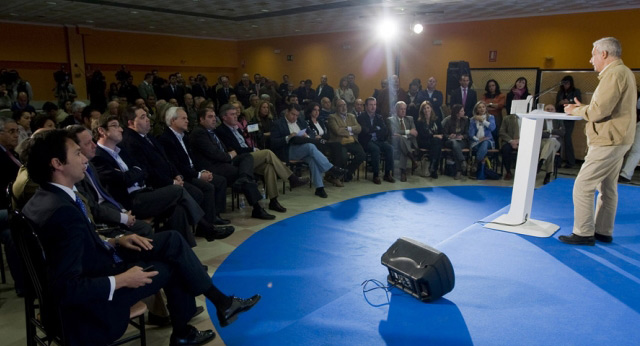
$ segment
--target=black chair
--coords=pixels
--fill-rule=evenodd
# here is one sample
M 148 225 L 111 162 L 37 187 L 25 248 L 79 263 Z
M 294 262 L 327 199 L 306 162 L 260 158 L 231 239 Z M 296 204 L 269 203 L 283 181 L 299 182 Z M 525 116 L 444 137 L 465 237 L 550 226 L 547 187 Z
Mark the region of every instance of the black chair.
M 50 345 L 54 343 L 64 345 L 61 322 L 60 312 L 53 302 L 48 283 L 46 271 L 47 270 L 46 259 L 42 246 L 31 222 L 19 210 L 15 210 L 10 213 L 9 221 L 13 239 L 17 248 L 23 266 L 26 270 L 24 292 L 27 341 L 27 345 Z
M 64 346 L 65 342 L 61 321 L 60 308 L 55 304 L 47 278 L 47 263 L 45 253 L 34 226 L 19 210 L 13 210 L 10 215 L 9 220 L 12 235 L 25 271 L 25 308 L 27 345 L 49 345 L 53 343 Z M 137 339 L 141 339 L 141 345 L 146 345 L 146 339 L 144 313 L 148 310 L 143 302 L 139 302 L 131 308 L 130 324 L 139 330 L 139 333 L 120 339 L 111 345 L 119 345 Z

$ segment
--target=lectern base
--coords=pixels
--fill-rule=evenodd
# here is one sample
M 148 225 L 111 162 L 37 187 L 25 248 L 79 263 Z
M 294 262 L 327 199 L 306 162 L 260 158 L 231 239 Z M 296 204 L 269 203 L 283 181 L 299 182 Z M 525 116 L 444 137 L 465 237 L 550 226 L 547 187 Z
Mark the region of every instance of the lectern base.
M 537 237 L 549 237 L 555 233 L 560 227 L 557 225 L 547 222 L 538 220 L 530 219 L 521 225 L 513 226 L 503 225 L 506 224 L 514 224 L 507 218 L 508 214 L 503 214 L 491 222 L 484 225 L 485 228 L 532 236 Z

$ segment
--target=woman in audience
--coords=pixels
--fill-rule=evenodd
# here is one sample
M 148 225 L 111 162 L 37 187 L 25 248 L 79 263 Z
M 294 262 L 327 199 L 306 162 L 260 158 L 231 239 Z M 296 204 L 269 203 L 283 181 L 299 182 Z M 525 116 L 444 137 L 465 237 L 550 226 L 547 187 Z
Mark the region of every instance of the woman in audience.
M 31 136 L 31 122 L 32 116 L 31 112 L 27 111 L 18 111 L 14 113 L 13 118 L 18 125 L 18 145 Z
M 247 127 L 249 123 L 244 114 L 244 107 L 240 102 L 236 100 L 237 101 L 230 101 L 229 104 L 233 105 L 237 111 L 238 129 L 241 131 L 246 143 L 251 147 L 255 147 L 254 142 L 252 137 L 248 131 Z
M 261 100 L 258 105 L 255 109 L 254 115 L 250 122 L 251 123 L 257 123 L 259 126 L 259 130 L 257 134 L 256 143 L 258 148 L 263 149 L 268 149 L 270 145 L 270 135 L 272 124 L 273 126 L 274 117 L 271 111 L 270 105 L 269 101 Z
M 320 105 L 315 102 L 311 102 L 305 107 L 304 114 L 309 118 L 308 122 L 307 133 L 309 137 L 318 140 L 314 143 L 319 150 L 325 154 L 331 163 L 336 164 L 336 162 L 340 162 L 340 157 L 342 154 L 342 145 L 338 142 L 328 142 L 329 137 L 329 133 L 325 123 L 319 118 L 320 112 Z M 332 180 L 331 183 L 339 187 L 344 186 L 338 181 Z
M 442 126 L 429 101 L 423 101 L 420 106 L 416 126 L 418 134 L 417 141 L 419 149 L 427 149 L 429 154 L 430 162 L 429 170 L 431 178 L 438 179 L 437 170 L 440 160 L 444 136 Z
M 556 98 L 556 108 L 557 112 L 564 113 L 564 106 L 567 104 L 575 104 L 575 100 L 582 102 L 581 93 L 580 89 L 575 88 L 572 76 L 568 75 L 563 77 Z M 572 140 L 572 133 L 575 125 L 575 121 L 564 121 L 565 132 L 564 139 L 564 148 L 566 161 L 565 168 L 572 168 L 575 164 L 575 155 Z
M 349 113 L 353 113 L 354 104 L 356 99 L 354 95 L 353 91 L 349 86 L 348 82 L 347 77 L 341 77 L 339 86 L 336 91 L 335 96 L 336 99 L 343 99 L 347 104 L 347 108 Z
M 500 87 L 497 81 L 491 78 L 485 85 L 485 92 L 483 100 L 486 104 L 488 113 L 493 115 L 496 123 L 496 130 L 492 133 L 495 139 L 498 137 L 497 129 L 499 129 L 502 121 L 502 112 L 505 106 L 506 99 L 506 95 L 501 92 Z
M 527 79 L 524 77 L 519 77 L 514 84 L 511 90 L 507 95 L 506 100 L 506 104 L 507 114 L 511 114 L 511 106 L 513 100 L 525 100 L 529 94 L 527 84 Z
M 469 129 L 469 136 L 471 139 L 471 145 L 472 154 L 475 155 L 475 160 L 476 164 L 471 166 L 470 175 L 475 177 L 476 170 L 480 169 L 488 150 L 495 148 L 495 144 L 492 132 L 495 131 L 496 127 L 494 116 L 487 112 L 487 107 L 484 101 L 478 101 L 473 109 L 473 116 L 470 120 Z
M 469 121 L 464 112 L 464 108 L 461 104 L 452 105 L 452 111 L 451 115 L 443 120 L 443 132 L 446 138 L 445 147 L 450 148 L 452 151 L 456 166 L 456 173 L 454 179 L 458 180 L 463 177 L 463 172 L 466 172 L 467 167 L 462 149 L 468 148 L 469 126 Z

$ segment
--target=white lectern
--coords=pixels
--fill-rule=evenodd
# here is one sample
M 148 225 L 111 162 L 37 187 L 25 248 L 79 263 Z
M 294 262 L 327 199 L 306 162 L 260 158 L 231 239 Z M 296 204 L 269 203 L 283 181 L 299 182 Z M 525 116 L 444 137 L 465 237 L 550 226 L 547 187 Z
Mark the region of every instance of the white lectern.
M 500 216 L 483 227 L 487 228 L 539 237 L 549 237 L 558 230 L 559 226 L 548 222 L 531 219 L 530 215 L 532 206 L 540 147 L 542 131 L 544 120 L 550 119 L 565 120 L 581 120 L 580 116 L 573 116 L 562 113 L 554 113 L 535 110 L 525 114 L 517 113 L 518 117 L 522 118 L 520 130 L 519 147 L 510 208 L 508 213 Z

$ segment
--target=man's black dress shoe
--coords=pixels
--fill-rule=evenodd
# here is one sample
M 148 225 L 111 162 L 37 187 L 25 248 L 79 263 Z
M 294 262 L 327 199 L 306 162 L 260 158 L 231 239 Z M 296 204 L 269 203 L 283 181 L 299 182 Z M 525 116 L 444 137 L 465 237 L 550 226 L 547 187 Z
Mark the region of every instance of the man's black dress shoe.
M 348 173 L 344 175 L 344 182 L 351 182 L 353 179 L 353 174 L 348 172 Z
M 275 219 L 275 215 L 270 214 L 265 211 L 264 208 L 260 207 L 254 207 L 253 211 L 252 212 L 252 217 L 255 218 L 265 220 L 270 220 Z
M 214 225 L 226 225 L 230 224 L 230 220 L 221 218 L 222 217 L 216 216 L 215 220 L 214 221 Z
M 217 315 L 221 326 L 225 327 L 235 321 L 237 317 L 237 315 L 250 309 L 260 300 L 261 296 L 259 295 L 255 295 L 248 299 L 243 299 L 233 296 L 231 297 L 232 301 L 230 306 L 224 311 L 217 311 Z
M 610 243 L 613 241 L 613 237 L 611 236 L 595 233 L 594 238 L 598 241 L 606 243 Z
M 347 170 L 334 165 L 328 172 L 329 173 L 334 177 L 338 179 L 341 179 L 342 176 L 348 173 L 348 171 Z
M 281 205 L 279 203 L 277 200 L 278 199 L 271 199 L 269 205 L 269 209 L 272 210 L 283 213 L 286 212 L 286 208 L 285 208 Z
M 195 327 L 188 325 L 188 332 L 183 337 L 179 337 L 173 334 L 171 335 L 170 340 L 170 346 L 187 345 L 200 345 L 206 343 L 211 340 L 215 338 L 216 334 L 211 330 L 199 331 Z
M 587 245 L 591 246 L 595 245 L 595 240 L 594 236 L 579 236 L 573 233 L 571 235 L 567 236 L 561 235 L 558 239 L 562 242 L 567 244 L 576 245 Z
M 163 316 L 157 315 L 151 312 L 148 313 L 147 322 L 145 322 L 149 325 L 153 325 L 155 326 L 162 327 L 167 326 L 171 324 L 171 321 L 170 316 Z
M 300 178 L 294 174 L 293 174 L 289 177 L 290 185 L 291 189 L 306 185 L 307 184 L 309 183 L 309 179 L 307 178 Z
M 323 198 L 327 198 L 328 196 L 324 188 L 317 188 L 315 192 L 315 195 L 320 197 Z
M 196 232 L 196 236 L 203 237 L 209 242 L 213 241 L 217 239 L 222 239 L 226 238 L 232 234 L 236 229 L 232 226 L 206 226 L 198 225 Z
M 630 183 L 631 181 L 631 180 L 626 178 L 622 176 L 620 176 L 619 175 L 618 182 L 623 183 Z

